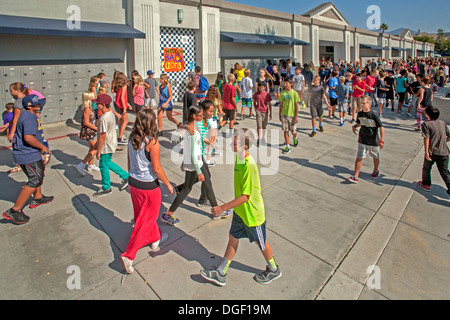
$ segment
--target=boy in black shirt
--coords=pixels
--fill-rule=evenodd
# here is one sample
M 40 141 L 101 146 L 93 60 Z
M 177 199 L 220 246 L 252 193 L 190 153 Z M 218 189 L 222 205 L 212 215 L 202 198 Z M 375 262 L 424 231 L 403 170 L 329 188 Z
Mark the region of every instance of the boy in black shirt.
M 183 99 L 183 119 L 182 123 L 185 124 L 188 122 L 188 111 L 191 106 L 197 106 L 197 99 L 194 92 L 196 87 L 196 86 L 195 82 L 191 81 L 188 84 L 188 91 L 184 94 Z
M 358 183 L 358 179 L 362 166 L 362 161 L 368 153 L 372 156 L 374 164 L 374 169 L 372 175 L 373 179 L 379 176 L 379 149 L 384 148 L 384 128 L 378 115 L 371 111 L 371 107 L 372 101 L 370 96 L 361 96 L 361 103 L 362 111 L 358 112 L 356 123 L 352 128 L 352 131 L 357 134 L 356 128 L 361 127 L 359 134 L 358 145 L 358 151 L 355 163 L 355 171 L 354 176 L 349 177 L 349 181 L 353 183 Z M 378 137 L 378 130 L 380 133 L 380 137 Z

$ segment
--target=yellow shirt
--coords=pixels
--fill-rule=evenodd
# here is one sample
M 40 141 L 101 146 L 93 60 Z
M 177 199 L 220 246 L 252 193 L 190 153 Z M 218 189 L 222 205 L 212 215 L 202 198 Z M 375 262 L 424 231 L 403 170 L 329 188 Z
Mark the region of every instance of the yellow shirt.
M 245 70 L 243 67 L 241 70 L 237 70 L 235 71 L 236 75 L 236 79 L 239 83 L 245 76 L 245 73 L 244 75 Z

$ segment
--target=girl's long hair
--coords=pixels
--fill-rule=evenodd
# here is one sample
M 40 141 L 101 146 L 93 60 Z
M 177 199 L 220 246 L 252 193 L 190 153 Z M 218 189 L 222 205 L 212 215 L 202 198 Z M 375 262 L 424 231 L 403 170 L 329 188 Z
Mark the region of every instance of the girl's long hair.
M 117 75 L 117 76 L 115 80 L 114 87 L 114 92 L 116 92 L 117 93 L 123 86 L 128 85 L 129 85 L 129 81 L 125 74 L 121 72 Z
M 19 91 L 25 95 L 25 96 L 29 94 L 29 88 L 27 88 L 25 84 L 20 82 L 15 82 L 10 85 L 10 88 L 14 88 L 12 89 Z
M 205 100 L 215 101 L 214 100 L 214 99 L 218 99 L 221 100 L 221 97 L 219 89 L 217 86 L 218 85 L 211 85 L 206 94 Z
M 156 139 L 157 130 L 158 130 L 156 122 L 156 115 L 152 109 L 143 109 L 137 114 L 134 126 L 130 135 L 130 140 L 133 148 L 137 151 L 141 149 L 143 142 L 145 142 L 146 137 L 150 140 Z

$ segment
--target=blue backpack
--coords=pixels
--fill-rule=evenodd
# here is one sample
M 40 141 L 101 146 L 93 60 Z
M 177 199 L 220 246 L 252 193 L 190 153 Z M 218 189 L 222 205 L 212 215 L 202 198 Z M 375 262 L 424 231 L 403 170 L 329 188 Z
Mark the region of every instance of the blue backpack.
M 202 75 L 199 82 L 199 89 L 202 91 L 207 91 L 209 88 L 209 83 L 206 78 Z

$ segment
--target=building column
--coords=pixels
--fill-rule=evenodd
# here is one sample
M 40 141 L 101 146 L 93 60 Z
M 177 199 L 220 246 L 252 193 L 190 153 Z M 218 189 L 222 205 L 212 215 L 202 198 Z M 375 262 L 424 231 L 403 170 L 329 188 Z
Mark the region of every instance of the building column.
M 351 37 L 352 35 L 350 31 L 344 31 L 344 61 L 350 62 L 351 60 Z
M 203 74 L 215 74 L 220 71 L 221 67 L 219 55 L 220 47 L 220 9 L 203 5 L 200 8 L 200 38 L 197 42 L 199 48 L 201 48 L 200 52 L 197 52 L 197 64 L 201 66 Z
M 354 58 L 356 60 L 352 62 L 357 63 L 355 62 L 360 61 L 360 48 L 359 35 L 355 30 L 354 37 L 354 49 L 353 47 L 354 53 Z
M 291 35 L 293 38 L 301 40 L 302 38 L 302 27 L 303 27 L 302 23 L 300 23 L 293 21 L 291 25 Z M 303 46 L 298 45 L 294 45 L 292 51 L 292 55 L 295 61 L 298 62 L 303 63 Z
M 319 65 L 320 61 L 320 56 L 319 31 L 319 26 L 313 25 L 313 23 L 310 27 L 311 57 L 314 64 L 315 65 Z

